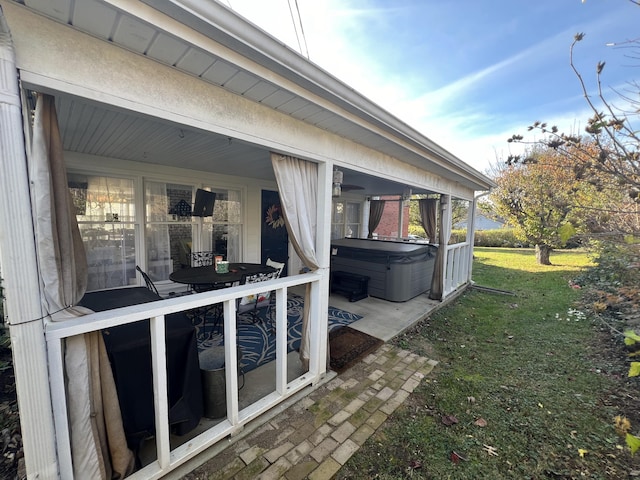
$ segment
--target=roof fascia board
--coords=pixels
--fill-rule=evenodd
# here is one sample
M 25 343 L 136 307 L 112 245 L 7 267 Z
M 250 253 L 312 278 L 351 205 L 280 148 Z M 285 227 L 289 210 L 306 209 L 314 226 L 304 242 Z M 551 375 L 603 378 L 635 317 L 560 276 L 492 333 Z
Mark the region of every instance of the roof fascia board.
M 349 86 L 299 54 L 261 29 L 218 2 L 207 0 L 141 0 L 145 3 L 203 34 L 285 78 L 294 80 L 296 84 L 356 116 L 370 125 L 374 125 L 401 140 L 430 153 L 429 160 L 445 163 L 447 168 L 464 177 L 488 188 L 494 184 L 491 180 L 442 147 L 365 97 Z

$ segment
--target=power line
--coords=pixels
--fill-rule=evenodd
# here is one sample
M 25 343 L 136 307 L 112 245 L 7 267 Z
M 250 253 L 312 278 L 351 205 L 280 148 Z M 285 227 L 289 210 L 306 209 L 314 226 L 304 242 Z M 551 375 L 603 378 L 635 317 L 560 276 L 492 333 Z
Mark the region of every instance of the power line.
M 304 30 L 300 11 L 298 3 L 298 0 L 293 0 L 295 4 L 296 13 L 294 14 L 293 8 L 291 4 L 292 0 L 288 0 L 288 5 L 292 22 L 298 45 L 298 51 L 308 59 L 310 59 L 306 37 Z M 233 11 L 234 9 L 231 4 L 231 0 L 224 0 Z M 297 22 L 295 21 L 297 16 Z M 299 30 L 297 29 L 299 24 Z M 304 51 L 303 48 L 303 43 L 304 45 Z
M 294 0 L 298 21 L 300 28 L 300 34 L 299 34 L 296 21 L 294 15 L 293 9 L 291 4 L 291 0 L 288 0 L 289 9 L 299 49 L 301 54 L 306 56 L 307 59 L 309 59 L 309 53 L 303 26 L 301 15 L 299 7 L 297 0 Z M 301 37 L 304 44 L 304 52 L 303 50 L 301 42 Z

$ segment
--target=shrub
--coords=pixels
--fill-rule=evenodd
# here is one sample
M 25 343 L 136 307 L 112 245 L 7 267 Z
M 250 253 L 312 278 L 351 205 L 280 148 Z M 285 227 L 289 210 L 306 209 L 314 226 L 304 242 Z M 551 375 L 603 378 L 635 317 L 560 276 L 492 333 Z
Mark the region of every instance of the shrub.
M 474 239 L 475 246 L 492 247 L 501 247 L 514 248 L 531 247 L 528 243 L 516 238 L 513 228 L 501 228 L 500 229 L 486 230 L 480 230 L 475 232 Z
M 516 238 L 513 232 L 513 229 L 505 228 L 499 228 L 501 229 L 487 230 L 479 230 L 475 232 L 474 239 L 474 245 L 481 247 L 497 247 L 514 248 L 531 247 L 531 245 Z M 456 230 L 452 230 L 450 244 L 460 243 L 465 241 L 467 232 L 466 229 L 458 229 Z
M 627 238 L 619 242 L 609 241 L 591 241 L 592 259 L 595 266 L 584 273 L 579 280 L 601 290 L 612 292 L 621 287 L 637 287 L 640 283 L 640 246 L 639 239 Z
M 476 230 L 474 236 L 474 246 L 483 247 L 523 248 L 533 248 L 534 245 L 517 238 L 514 233 L 514 229 L 510 228 L 501 228 L 489 230 Z M 467 233 L 466 229 L 454 229 L 451 233 L 449 244 L 461 243 L 465 241 Z M 409 225 L 409 234 L 416 235 L 424 238 L 425 234 L 423 229 L 414 225 Z M 568 249 L 581 247 L 581 242 L 570 240 L 564 248 Z
M 424 229 L 421 225 L 409 224 L 408 229 L 408 234 L 411 235 L 415 235 L 422 238 L 426 238 L 425 230 Z

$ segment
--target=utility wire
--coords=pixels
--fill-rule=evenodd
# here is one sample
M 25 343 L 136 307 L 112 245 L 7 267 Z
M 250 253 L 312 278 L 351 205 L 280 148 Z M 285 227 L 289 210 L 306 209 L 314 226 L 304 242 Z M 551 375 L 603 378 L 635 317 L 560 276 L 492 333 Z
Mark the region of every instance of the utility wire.
M 296 12 L 295 15 L 293 9 L 291 2 L 292 0 L 288 0 L 288 4 L 290 12 L 292 22 L 298 45 L 298 49 L 302 55 L 303 55 L 308 59 L 310 59 L 306 37 L 303 26 L 302 21 L 301 15 L 299 7 L 297 0 L 294 0 Z M 229 7 L 234 10 L 233 6 L 231 4 L 231 0 L 225 0 Z M 296 15 L 298 20 L 296 23 Z M 298 30 L 298 24 L 299 28 L 300 32 Z M 303 48 L 303 43 L 304 45 L 304 51 Z
M 309 60 L 309 53 L 301 17 L 298 1 L 294 0 L 298 20 L 298 24 L 296 22 L 293 10 L 291 3 L 291 0 L 288 0 L 288 3 L 292 21 L 298 44 L 299 49 L 301 54 L 305 56 Z M 300 34 L 299 34 L 297 26 L 299 23 L 300 29 Z M 304 52 L 301 41 L 301 37 L 304 44 Z
M 302 19 L 298 3 L 298 0 L 294 0 L 295 2 L 297 12 L 299 21 L 300 28 L 302 36 L 306 54 L 307 59 L 311 59 L 310 58 L 307 41 L 306 40 L 306 36 L 304 31 Z

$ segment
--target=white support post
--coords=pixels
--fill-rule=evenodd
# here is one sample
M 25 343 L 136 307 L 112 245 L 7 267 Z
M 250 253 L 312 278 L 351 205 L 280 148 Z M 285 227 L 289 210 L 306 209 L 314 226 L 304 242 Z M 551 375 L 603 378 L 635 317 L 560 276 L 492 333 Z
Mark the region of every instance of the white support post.
M 469 245 L 468 265 L 467 274 L 467 281 L 469 284 L 472 280 L 473 254 L 475 238 L 475 224 L 477 213 L 476 211 L 477 207 L 477 197 L 475 197 L 470 203 L 468 211 L 467 229 L 467 233 L 466 238 Z
M 402 198 L 403 197 L 401 197 L 398 202 L 398 207 L 399 211 L 398 214 L 397 239 L 401 239 L 402 237 L 403 232 L 404 216 L 404 202 Z
M 152 317 L 149 322 L 150 330 L 150 337 L 152 361 L 152 368 L 154 399 L 156 439 L 158 462 L 161 469 L 166 469 L 169 465 L 171 457 L 169 422 L 169 411 L 167 399 L 168 395 L 165 330 L 165 316 L 160 317 Z
M 275 319 L 276 331 L 276 392 L 283 397 L 286 393 L 287 377 L 287 288 L 275 290 L 276 300 L 276 315 Z
M 227 410 L 227 419 L 233 425 L 239 424 L 238 373 L 237 341 L 236 318 L 236 306 L 235 299 L 224 301 L 224 320 L 225 370 L 226 400 Z
M 320 266 L 319 272 L 323 274 L 323 278 L 318 282 L 313 282 L 311 286 L 310 337 L 311 338 L 309 371 L 316 378 L 326 373 L 327 363 L 328 335 L 328 302 L 329 280 L 331 227 L 331 213 L 332 199 L 331 194 L 333 163 L 319 163 L 318 168 L 318 178 L 316 230 L 316 256 Z
M 440 213 L 442 220 L 442 225 L 444 229 L 450 233 L 452 228 L 452 214 L 451 195 L 443 194 L 440 201 Z M 444 300 L 448 293 L 451 280 L 450 273 L 450 269 L 448 255 L 448 246 L 446 245 L 440 245 L 439 248 L 443 249 L 444 258 L 443 259 L 443 281 L 442 300 Z
M 7 321 L 10 327 L 16 385 L 27 474 L 28 478 L 58 478 L 60 474 L 55 449 L 55 434 L 47 365 L 47 354 L 42 314 L 33 226 L 31 218 L 30 185 L 28 176 L 18 79 L 12 40 L 5 17 L 0 11 L 0 224 L 12 228 L 0 228 L 0 254 Z

